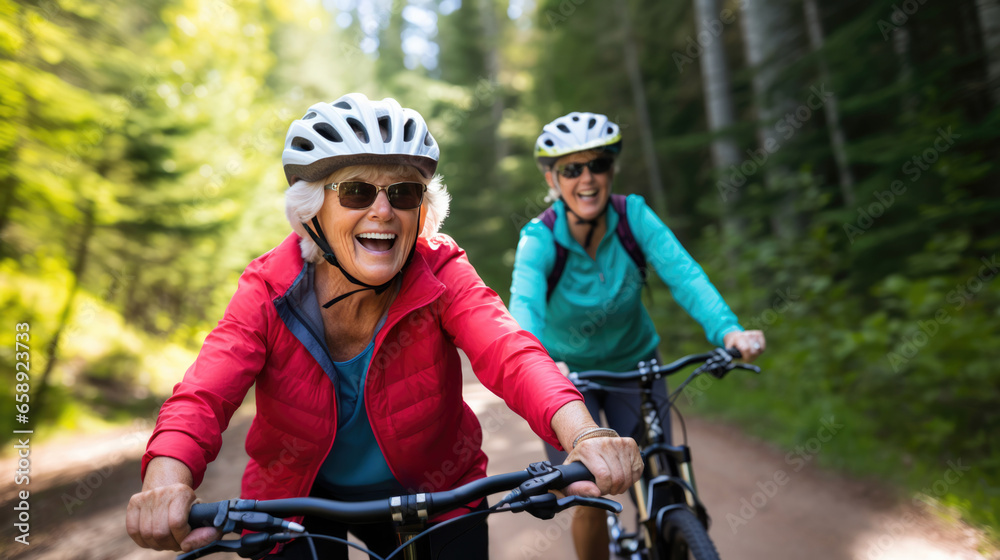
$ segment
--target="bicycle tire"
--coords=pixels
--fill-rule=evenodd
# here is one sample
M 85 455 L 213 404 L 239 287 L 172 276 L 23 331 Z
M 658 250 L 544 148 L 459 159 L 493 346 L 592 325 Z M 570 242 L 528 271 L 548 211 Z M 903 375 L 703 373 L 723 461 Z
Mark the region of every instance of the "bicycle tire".
M 690 510 L 682 509 L 677 509 L 669 512 L 663 518 L 662 525 L 659 529 L 660 536 L 658 560 L 719 560 L 719 556 L 714 544 L 709 537 L 705 528 Z

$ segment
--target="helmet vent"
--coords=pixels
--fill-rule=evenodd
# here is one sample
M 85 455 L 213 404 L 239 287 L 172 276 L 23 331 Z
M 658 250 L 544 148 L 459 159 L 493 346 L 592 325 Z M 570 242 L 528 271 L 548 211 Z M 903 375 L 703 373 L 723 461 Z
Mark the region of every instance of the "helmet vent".
M 343 109 L 350 110 L 352 109 L 351 105 L 347 102 L 345 101 L 341 101 L 333 105 L 334 107 Z
M 579 117 L 578 116 L 574 116 L 573 115 L 572 120 L 575 122 L 579 121 Z
M 588 122 L 588 130 L 593 128 L 594 127 L 596 123 L 596 119 L 594 118 L 590 118 Z
M 378 118 L 379 129 L 381 134 L 382 142 L 389 142 L 391 139 L 391 124 L 390 119 L 387 115 L 382 117 Z
M 550 139 L 546 139 L 544 143 L 548 146 L 551 147 L 555 146 L 554 145 L 554 142 Z
M 341 142 L 344 140 L 337 131 L 329 123 L 321 122 L 314 125 L 313 128 L 318 134 L 327 140 L 333 142 Z
M 291 146 L 293 150 L 305 152 L 312 151 L 314 147 L 313 143 L 307 139 L 298 136 L 292 139 Z
M 434 140 L 430 133 L 428 131 L 425 136 L 423 142 L 425 146 L 431 146 L 434 144 Z
M 564 124 L 561 123 L 557 125 L 558 129 L 565 133 L 569 133 L 570 131 L 568 127 Z
M 309 112 L 304 116 L 302 120 L 306 120 L 311 119 L 316 117 L 318 115 L 314 112 Z
M 412 119 L 408 119 L 404 126 L 403 131 L 403 138 L 404 142 L 410 142 L 413 138 L 415 133 L 416 123 Z
M 369 143 L 369 137 L 367 131 L 364 126 L 361 122 L 354 118 L 347 118 L 347 122 L 361 142 L 365 143 Z
M 614 133 L 613 132 L 613 128 L 609 126 L 607 129 L 607 133 L 610 134 Z

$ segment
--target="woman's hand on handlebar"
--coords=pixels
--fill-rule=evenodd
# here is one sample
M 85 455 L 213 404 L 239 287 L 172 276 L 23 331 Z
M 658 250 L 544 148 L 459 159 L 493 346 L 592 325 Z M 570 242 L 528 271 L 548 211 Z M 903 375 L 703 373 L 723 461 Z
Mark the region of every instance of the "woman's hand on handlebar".
M 204 527 L 192 531 L 188 523 L 189 508 L 197 501 L 192 485 L 190 472 L 184 464 L 177 460 L 165 457 L 157 457 L 152 460 L 147 469 L 143 491 L 132 496 L 128 505 L 126 517 L 126 527 L 129 535 L 138 546 L 158 550 L 189 551 L 206 545 L 222 537 L 221 531 L 211 527 Z
M 751 330 L 749 331 L 734 331 L 727 333 L 724 337 L 724 346 L 727 348 L 735 348 L 741 352 L 743 361 L 749 363 L 754 361 L 766 348 L 766 341 L 763 332 L 759 330 Z
M 638 446 L 633 438 L 611 437 L 593 437 L 579 442 L 566 459 L 566 463 L 581 461 L 595 477 L 595 482 L 584 481 L 574 483 L 564 489 L 565 494 L 598 497 L 604 495 L 615 495 L 625 493 L 641 476 L 644 466 Z

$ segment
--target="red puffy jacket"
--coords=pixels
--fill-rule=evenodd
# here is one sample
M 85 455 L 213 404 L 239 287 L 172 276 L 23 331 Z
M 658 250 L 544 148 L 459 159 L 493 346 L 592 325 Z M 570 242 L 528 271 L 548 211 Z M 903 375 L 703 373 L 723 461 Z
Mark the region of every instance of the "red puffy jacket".
M 518 326 L 494 291 L 485 285 L 454 240 L 440 233 L 429 240 L 421 238 L 382 329 L 378 333 L 363 395 L 376 440 L 397 481 L 413 492 L 443 491 L 485 476 L 487 460 L 481 448 L 482 432 L 475 414 L 462 399 L 462 373 L 457 347 L 465 351 L 480 381 L 527 421 L 535 433 L 558 447 L 550 422 L 559 407 L 582 398 L 570 382 L 561 375 L 538 340 Z M 196 488 L 201 482 L 208 463 L 216 458 L 222 442 L 221 435 L 252 384 L 256 383 L 256 414 L 245 443 L 250 460 L 242 479 L 242 498 L 275 499 L 307 495 L 336 437 L 336 397 L 332 380 L 282 318 L 288 307 L 282 299 L 306 272 L 297 234 L 292 234 L 276 248 L 251 262 L 240 278 L 238 289 L 218 326 L 207 337 L 198 357 L 162 408 L 142 462 L 142 477 L 151 458 L 164 455 L 183 461 L 192 471 Z

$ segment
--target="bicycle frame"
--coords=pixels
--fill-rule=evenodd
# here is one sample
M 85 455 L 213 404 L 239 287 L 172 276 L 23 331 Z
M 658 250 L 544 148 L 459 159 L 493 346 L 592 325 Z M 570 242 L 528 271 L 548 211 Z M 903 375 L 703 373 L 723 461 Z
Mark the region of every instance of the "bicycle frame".
M 707 529 L 709 524 L 707 510 L 699 499 L 693 471 L 690 449 L 687 445 L 668 445 L 665 441 L 660 415 L 648 391 L 641 391 L 640 416 L 642 420 L 644 438 L 639 443 L 647 465 L 642 477 L 634 484 L 634 489 L 638 526 L 643 528 L 643 538 L 645 549 L 655 559 L 655 552 L 660 545 L 658 528 L 663 514 L 671 509 L 687 506 Z
M 660 535 L 664 516 L 672 510 L 683 508 L 689 510 L 707 531 L 710 521 L 707 510 L 699 499 L 692 464 L 690 447 L 685 444 L 671 445 L 666 442 L 661 416 L 652 398 L 652 386 L 654 382 L 693 363 L 704 362 L 673 394 L 679 393 L 694 376 L 706 371 L 721 378 L 731 369 L 736 368 L 760 371 L 757 367 L 730 363 L 733 357 L 740 357 L 736 350 L 724 351 L 720 349 L 709 353 L 689 356 L 662 366 L 655 360 L 639 363 L 639 369 L 616 381 L 618 374 L 604 375 L 612 372 L 586 372 L 573 374 L 577 380 L 604 379 L 619 385 L 630 380 L 638 381 L 640 389 L 640 418 L 642 425 L 639 444 L 646 464 L 642 477 L 633 486 L 634 499 L 637 511 L 637 533 L 625 533 L 615 515 L 608 518 L 612 552 L 620 557 L 629 557 L 635 560 L 656 560 L 665 556 L 659 548 L 675 551 L 675 542 L 662 542 Z M 668 399 L 667 415 L 673 406 L 672 399 Z

